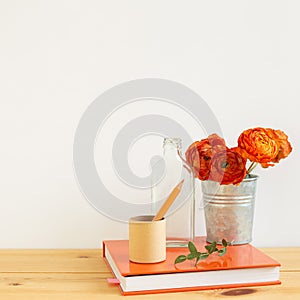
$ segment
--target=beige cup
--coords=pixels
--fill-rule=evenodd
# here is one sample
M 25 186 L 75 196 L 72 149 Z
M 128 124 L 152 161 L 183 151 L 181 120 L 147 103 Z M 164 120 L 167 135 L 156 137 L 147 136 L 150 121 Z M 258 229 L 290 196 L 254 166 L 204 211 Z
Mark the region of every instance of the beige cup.
M 138 216 L 130 219 L 129 222 L 129 257 L 130 261 L 140 263 L 155 263 L 164 261 L 166 258 L 166 220 L 164 219 L 157 221 L 152 222 L 153 216 Z

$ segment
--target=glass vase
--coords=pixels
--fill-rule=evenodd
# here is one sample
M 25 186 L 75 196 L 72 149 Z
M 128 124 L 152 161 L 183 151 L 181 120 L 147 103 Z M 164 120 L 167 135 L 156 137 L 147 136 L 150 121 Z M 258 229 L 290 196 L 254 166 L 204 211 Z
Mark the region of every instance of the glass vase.
M 151 193 L 152 213 L 156 214 L 159 209 L 177 184 L 182 180 L 185 180 L 179 194 L 166 214 L 167 247 L 186 247 L 189 241 L 194 241 L 195 235 L 195 196 L 194 192 L 195 188 L 195 181 L 192 170 L 182 157 L 181 150 L 181 139 L 177 138 L 165 138 L 163 144 L 163 154 L 162 159 L 158 161 L 152 166 Z

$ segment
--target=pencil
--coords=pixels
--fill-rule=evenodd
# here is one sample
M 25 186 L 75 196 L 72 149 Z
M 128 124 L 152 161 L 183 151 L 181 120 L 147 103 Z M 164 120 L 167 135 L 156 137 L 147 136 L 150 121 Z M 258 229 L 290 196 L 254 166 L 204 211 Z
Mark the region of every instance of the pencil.
M 183 184 L 184 182 L 184 180 L 182 180 L 172 191 L 169 196 L 163 204 L 158 212 L 153 219 L 153 221 L 157 221 L 162 219 L 163 218 L 170 207 L 180 192 Z

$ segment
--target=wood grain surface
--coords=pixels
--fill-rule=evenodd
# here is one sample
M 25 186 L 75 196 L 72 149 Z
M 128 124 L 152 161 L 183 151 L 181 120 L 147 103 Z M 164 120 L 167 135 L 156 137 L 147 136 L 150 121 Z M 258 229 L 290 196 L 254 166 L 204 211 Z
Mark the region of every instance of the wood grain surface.
M 300 248 L 264 248 L 263 251 L 278 261 L 282 264 L 280 277 L 282 285 L 247 288 L 231 289 L 224 289 L 165 294 L 130 296 L 122 296 L 116 286 L 107 283 L 107 278 L 112 277 L 105 263 L 102 258 L 102 253 L 100 249 L 96 250 L 0 250 L 0 300 L 21 300 L 76 299 L 90 300 L 95 299 L 101 300 L 112 299 L 160 299 L 182 299 L 212 299 L 216 298 L 233 299 L 270 299 L 274 300 L 279 299 L 300 299 Z

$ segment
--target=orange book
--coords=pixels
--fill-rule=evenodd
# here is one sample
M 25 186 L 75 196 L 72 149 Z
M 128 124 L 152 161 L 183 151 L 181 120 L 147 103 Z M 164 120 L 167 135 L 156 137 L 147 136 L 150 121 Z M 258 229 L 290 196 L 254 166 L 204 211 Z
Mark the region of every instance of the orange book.
M 210 255 L 207 259 L 199 261 L 196 267 L 194 261 L 188 261 L 174 265 L 175 259 L 180 255 L 189 253 L 188 248 L 167 248 L 167 257 L 165 261 L 160 263 L 148 264 L 133 263 L 129 261 L 128 240 L 111 240 L 109 241 L 103 241 L 103 256 L 115 277 L 119 282 L 121 293 L 125 295 L 170 292 L 222 288 L 226 288 L 252 286 L 280 284 L 279 277 L 279 271 L 280 263 L 265 254 L 250 244 L 233 246 L 228 246 L 226 254 L 221 257 L 216 253 Z M 195 243 L 198 250 L 202 252 L 206 251 L 204 247 L 207 244 L 204 237 L 197 237 Z

